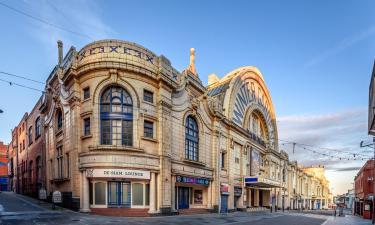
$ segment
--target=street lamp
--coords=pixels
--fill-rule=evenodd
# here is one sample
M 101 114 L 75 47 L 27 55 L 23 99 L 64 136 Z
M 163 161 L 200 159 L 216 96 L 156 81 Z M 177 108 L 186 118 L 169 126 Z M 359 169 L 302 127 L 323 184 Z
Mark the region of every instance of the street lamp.
M 0 109 L 0 113 L 3 113 L 3 110 Z

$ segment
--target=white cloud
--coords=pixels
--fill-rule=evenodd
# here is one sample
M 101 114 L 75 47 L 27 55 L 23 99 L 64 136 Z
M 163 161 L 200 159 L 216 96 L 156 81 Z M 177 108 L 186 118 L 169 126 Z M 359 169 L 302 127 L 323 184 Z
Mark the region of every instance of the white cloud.
M 366 157 L 372 157 L 373 153 L 367 149 L 360 148 L 359 143 L 363 140 L 371 140 L 367 133 L 367 111 L 365 108 L 327 114 L 315 115 L 299 115 L 283 116 L 278 118 L 278 130 L 280 139 L 321 147 L 340 150 L 345 152 L 338 152 L 326 149 L 314 148 L 316 151 L 336 157 L 349 158 L 353 159 L 355 153 L 357 158 Z M 305 166 L 315 165 L 320 164 L 325 166 L 331 179 L 331 186 L 335 188 L 335 192 L 340 193 L 345 191 L 350 188 L 357 170 L 366 162 L 361 160 L 341 160 L 317 154 L 304 149 L 303 146 L 297 146 L 294 155 L 291 144 L 286 144 L 282 145 L 283 141 L 280 141 L 280 148 L 287 151 L 291 160 L 296 160 Z M 344 174 L 352 174 L 349 176 L 341 176 Z

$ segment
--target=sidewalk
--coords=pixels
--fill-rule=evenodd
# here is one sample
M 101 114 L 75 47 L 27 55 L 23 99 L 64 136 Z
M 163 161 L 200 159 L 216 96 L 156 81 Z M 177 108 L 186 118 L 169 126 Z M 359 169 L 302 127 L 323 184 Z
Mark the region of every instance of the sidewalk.
M 350 215 L 346 215 L 345 217 L 329 217 L 327 221 L 321 225 L 371 225 L 371 220 L 367 220 L 359 217 Z

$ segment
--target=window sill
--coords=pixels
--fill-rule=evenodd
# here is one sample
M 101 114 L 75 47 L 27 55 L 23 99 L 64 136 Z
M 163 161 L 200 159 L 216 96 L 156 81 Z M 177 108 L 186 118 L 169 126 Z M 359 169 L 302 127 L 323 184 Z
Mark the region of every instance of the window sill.
M 153 103 L 143 100 L 142 99 L 142 103 L 144 103 L 155 107 L 155 104 L 152 102 Z
M 56 179 L 52 179 L 51 182 L 52 183 L 61 183 L 65 182 L 70 181 L 70 178 L 54 178 Z
M 198 161 L 195 161 L 187 159 L 183 159 L 183 162 L 187 163 L 194 164 L 202 166 L 206 166 L 206 164 L 202 162 Z
M 142 136 L 141 138 L 144 140 L 153 142 L 158 143 L 158 140 L 157 140 L 153 138 Z
M 82 103 L 83 103 L 87 102 L 91 100 L 91 97 L 84 99 L 83 97 Z
M 90 134 L 88 135 L 84 135 L 80 137 L 81 139 L 82 140 L 90 138 L 92 138 L 92 135 Z
M 88 147 L 90 151 L 98 151 L 102 150 L 105 151 L 111 150 L 126 151 L 143 152 L 144 152 L 144 150 L 140 148 L 136 148 L 131 146 L 127 146 L 111 145 L 98 145 L 96 146 L 90 146 Z

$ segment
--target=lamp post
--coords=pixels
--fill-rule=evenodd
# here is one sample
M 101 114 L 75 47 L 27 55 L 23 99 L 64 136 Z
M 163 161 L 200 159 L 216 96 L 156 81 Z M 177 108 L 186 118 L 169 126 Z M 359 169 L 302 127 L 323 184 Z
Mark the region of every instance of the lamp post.
M 0 109 L 0 113 L 3 113 L 4 111 Z
M 361 148 L 366 147 L 373 147 L 374 151 L 374 159 L 373 157 L 374 163 L 374 168 L 372 169 L 375 170 L 375 138 L 375 137 L 373 137 L 373 142 L 371 143 L 364 143 L 364 141 L 362 141 L 360 142 L 360 146 Z M 372 224 L 375 224 L 375 200 L 373 197 L 372 202 L 373 207 L 372 212 L 373 210 L 372 215 Z M 374 189 L 374 194 L 375 192 L 375 186 L 373 183 Z M 374 171 L 374 175 L 375 173 L 375 171 Z

